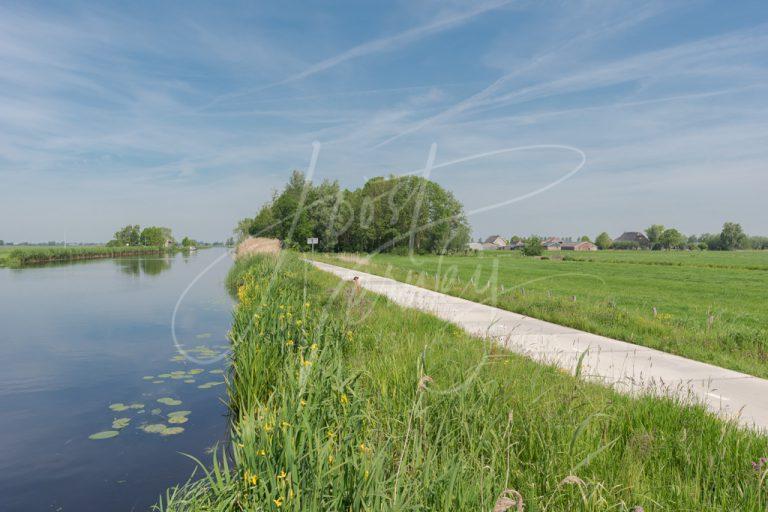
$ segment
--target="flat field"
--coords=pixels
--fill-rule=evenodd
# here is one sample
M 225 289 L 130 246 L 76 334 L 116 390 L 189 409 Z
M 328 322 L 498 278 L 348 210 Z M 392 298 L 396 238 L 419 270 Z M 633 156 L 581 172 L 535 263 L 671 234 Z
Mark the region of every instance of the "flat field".
M 673 353 L 762 377 L 768 377 L 768 251 L 705 252 L 602 251 L 593 253 L 553 252 L 544 254 L 551 259 L 537 259 L 510 252 L 493 251 L 467 256 L 414 256 L 376 255 L 366 264 L 359 264 L 360 258 L 335 255 L 317 256 L 327 262 L 393 278 L 545 320 Z

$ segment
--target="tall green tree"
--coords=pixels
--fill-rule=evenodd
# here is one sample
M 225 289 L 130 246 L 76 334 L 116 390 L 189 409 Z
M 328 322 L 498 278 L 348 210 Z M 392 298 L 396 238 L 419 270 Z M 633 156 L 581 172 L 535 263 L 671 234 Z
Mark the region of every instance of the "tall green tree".
M 144 228 L 141 232 L 140 237 L 141 245 L 148 246 L 153 246 L 160 247 L 165 246 L 167 242 L 173 243 L 174 241 L 169 228 L 154 226 Z
M 608 249 L 613 245 L 613 241 L 607 232 L 602 232 L 596 237 L 595 242 L 599 249 L 604 250 Z
M 653 249 L 660 247 L 660 238 L 665 229 L 664 225 L 657 224 L 653 224 L 644 231 L 649 240 L 650 246 Z
M 127 225 L 114 234 L 114 245 L 121 246 L 137 246 L 141 244 L 140 235 L 140 226 L 138 225 Z
M 746 247 L 747 240 L 747 236 L 743 231 L 739 223 L 726 222 L 723 226 L 720 236 L 720 245 L 723 250 L 729 250 L 742 249 Z
M 682 248 L 686 244 L 686 240 L 685 236 L 681 234 L 678 230 L 673 228 L 669 228 L 664 230 L 660 236 L 658 242 L 661 247 L 667 249 L 673 249 Z
M 301 172 L 294 171 L 284 189 L 260 209 L 255 217 L 241 220 L 234 232 L 240 236 L 251 235 L 277 237 L 292 247 L 306 248 L 306 238 L 319 237 L 319 251 L 378 251 L 407 250 L 436 253 L 463 249 L 470 238 L 469 226 L 462 206 L 451 192 L 428 180 L 417 176 L 394 177 L 376 177 L 369 180 L 360 188 L 352 191 L 341 189 L 337 182 L 324 181 L 317 186 L 307 180 Z

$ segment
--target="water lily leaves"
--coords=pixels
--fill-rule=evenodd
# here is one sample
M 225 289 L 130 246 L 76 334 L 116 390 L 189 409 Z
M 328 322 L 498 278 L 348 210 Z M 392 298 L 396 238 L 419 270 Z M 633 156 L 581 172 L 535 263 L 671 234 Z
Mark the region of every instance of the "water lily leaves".
M 154 376 L 153 376 L 149 375 L 151 376 L 145 376 L 141 378 L 144 380 L 153 380 L 154 378 Z
M 224 384 L 224 382 L 222 381 L 212 381 L 198 386 L 199 389 L 208 389 L 218 385 Z
M 144 432 L 149 433 L 162 433 L 165 429 L 169 428 L 164 424 L 160 423 L 161 424 L 151 424 L 143 425 L 141 428 Z
M 150 411 L 152 415 L 160 415 L 162 411 L 160 408 L 155 408 Z
M 181 400 L 177 400 L 169 397 L 165 397 L 157 399 L 157 402 L 167 405 L 172 406 L 180 405 L 182 402 Z
M 146 406 L 142 403 L 133 403 L 129 405 L 128 408 L 133 409 L 142 409 Z
M 211 333 L 201 333 L 196 335 L 196 338 L 201 339 L 211 338 Z
M 169 413 L 168 416 L 169 418 L 182 417 L 187 416 L 192 413 L 190 412 L 192 411 L 181 410 L 183 411 L 174 411 Z
M 115 430 L 107 430 L 109 431 L 104 431 L 93 434 L 89 436 L 89 439 L 94 440 L 98 440 L 111 438 L 119 435 L 119 432 Z
M 149 433 L 154 433 L 159 434 L 162 436 L 174 435 L 182 433 L 185 429 L 181 427 L 169 427 L 164 424 L 150 424 L 142 426 L 141 428 L 144 432 Z
M 124 411 L 130 408 L 126 405 L 122 403 L 113 403 L 115 404 L 110 404 L 109 407 L 111 410 L 119 412 L 120 411 Z
M 178 362 L 183 361 L 187 358 L 184 355 L 180 354 L 178 354 L 171 358 L 172 363 L 173 362 Z
M 202 369 L 191 369 L 193 370 L 189 370 L 188 374 L 191 375 L 196 375 L 204 372 L 204 370 Z
M 114 420 L 112 424 L 112 428 L 117 430 L 127 427 L 130 422 L 130 418 L 125 417 L 123 418 L 118 418 Z
M 215 369 L 208 372 L 211 374 L 222 374 L 225 372 L 221 369 Z
M 169 373 L 164 373 L 157 376 L 160 378 L 170 378 L 171 376 L 171 374 Z
M 161 384 L 165 382 L 164 380 L 155 380 L 151 382 L 154 384 Z
M 185 379 L 184 382 L 187 383 L 192 383 L 196 382 L 195 379 Z
M 173 424 L 183 424 L 187 422 L 188 418 L 185 416 L 180 416 L 178 417 L 169 417 L 168 419 L 168 423 Z

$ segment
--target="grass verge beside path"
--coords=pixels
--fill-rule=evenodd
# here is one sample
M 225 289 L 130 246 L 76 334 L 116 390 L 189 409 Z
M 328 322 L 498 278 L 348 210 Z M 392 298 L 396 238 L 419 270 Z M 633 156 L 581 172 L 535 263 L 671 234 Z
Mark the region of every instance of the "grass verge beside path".
M 397 280 L 559 324 L 649 347 L 761 377 L 768 377 L 768 272 L 738 267 L 746 256 L 750 265 L 756 265 L 759 258 L 768 264 L 768 250 L 758 254 L 733 253 L 730 268 L 713 268 L 683 264 L 688 258 L 672 256 L 662 252 L 640 251 L 625 257 L 636 259 L 629 262 L 599 260 L 625 256 L 620 252 L 592 253 L 577 257 L 596 257 L 595 261 L 542 260 L 522 256 L 517 253 L 495 251 L 472 256 L 401 256 L 379 254 L 362 266 L 347 255 L 315 255 L 322 261 L 392 278 Z M 708 260 L 728 265 L 727 255 L 717 254 Z M 672 259 L 681 264 L 667 265 L 662 263 Z M 636 264 L 637 257 L 649 264 Z
M 170 490 L 158 508 L 167 512 L 285 510 L 297 511 L 420 510 L 438 511 L 491 510 L 505 494 L 510 510 L 545 511 L 666 510 L 682 511 L 765 510 L 768 501 L 763 466 L 755 470 L 751 463 L 767 453 L 767 439 L 717 419 L 699 407 L 687 407 L 673 400 L 646 397 L 632 399 L 490 346 L 429 315 L 399 307 L 378 296 L 354 289 L 287 254 L 283 258 L 261 257 L 237 263 L 228 279 L 239 298 L 230 335 L 233 345 L 232 366 L 227 379 L 232 415 L 231 443 L 226 456 L 219 455 L 202 479 Z

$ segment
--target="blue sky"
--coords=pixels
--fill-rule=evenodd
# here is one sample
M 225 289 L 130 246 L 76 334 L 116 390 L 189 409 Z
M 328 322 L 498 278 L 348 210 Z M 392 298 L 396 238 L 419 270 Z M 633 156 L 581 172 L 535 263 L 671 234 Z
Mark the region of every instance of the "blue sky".
M 718 230 L 724 220 L 739 221 L 749 233 L 768 234 L 765 200 L 768 185 L 768 4 L 764 2 L 517 1 L 472 1 L 206 3 L 184 2 L 3 2 L 0 14 L 0 239 L 106 241 L 119 226 L 129 223 L 168 225 L 178 234 L 209 240 L 227 238 L 239 217 L 253 214 L 294 169 L 307 169 L 314 140 L 321 144 L 315 178 L 338 179 L 343 186 L 356 187 L 372 176 L 422 170 L 434 142 L 439 165 L 430 176 L 453 191 L 466 205 L 475 233 L 580 235 L 640 229 L 661 222 L 691 234 Z

